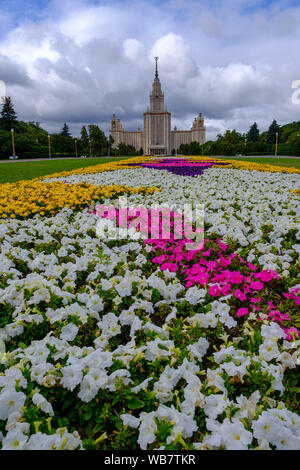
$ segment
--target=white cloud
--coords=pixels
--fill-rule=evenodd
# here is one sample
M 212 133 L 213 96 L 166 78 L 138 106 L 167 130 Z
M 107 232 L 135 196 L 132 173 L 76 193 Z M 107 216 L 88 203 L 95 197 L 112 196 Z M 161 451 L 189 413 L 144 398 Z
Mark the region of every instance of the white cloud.
M 182 36 L 170 32 L 170 33 L 158 39 L 151 50 L 150 59 L 154 56 L 159 56 L 159 66 L 165 77 L 170 80 L 183 84 L 188 79 L 197 75 L 198 70 L 193 58 L 189 47 Z
M 141 60 L 144 54 L 145 54 L 145 50 L 143 45 L 140 40 L 128 38 L 123 43 L 124 56 L 134 61 L 139 60 Z

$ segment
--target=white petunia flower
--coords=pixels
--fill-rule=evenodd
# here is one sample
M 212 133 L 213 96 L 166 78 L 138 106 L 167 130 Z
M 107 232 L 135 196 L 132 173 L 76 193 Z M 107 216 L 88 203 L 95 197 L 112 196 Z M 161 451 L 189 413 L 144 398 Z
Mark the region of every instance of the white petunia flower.
M 12 389 L 3 389 L 0 393 L 0 420 L 6 420 L 10 415 L 10 414 L 20 410 L 24 404 L 26 399 L 26 395 L 21 392 L 17 392 Z
M 129 414 L 123 414 L 119 416 L 122 420 L 124 426 L 128 425 L 129 426 L 135 428 L 137 428 L 140 424 L 140 420 L 137 418 Z
M 273 359 L 278 357 L 280 353 L 279 352 L 278 347 L 276 342 L 270 339 L 266 339 L 259 347 L 259 353 L 260 357 L 266 361 L 270 361 Z
M 43 411 L 51 416 L 54 416 L 54 412 L 51 403 L 50 403 L 39 393 L 35 393 L 32 398 L 32 402 L 36 405 L 40 407 L 42 411 Z
M 227 399 L 227 397 L 223 395 L 219 395 L 211 394 L 205 398 L 204 411 L 206 415 L 209 419 L 216 419 L 219 414 L 223 413 L 224 410 L 229 406 L 231 402 Z
M 79 329 L 78 328 L 75 324 L 71 323 L 69 323 L 69 324 L 63 327 L 60 334 L 60 338 L 67 341 L 73 341 L 75 338 L 77 334 Z

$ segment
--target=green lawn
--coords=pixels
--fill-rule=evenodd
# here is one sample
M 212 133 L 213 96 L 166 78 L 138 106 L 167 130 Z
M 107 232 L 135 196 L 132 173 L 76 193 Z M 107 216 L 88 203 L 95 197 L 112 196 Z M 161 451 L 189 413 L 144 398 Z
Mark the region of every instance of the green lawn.
M 289 158 L 271 157 L 267 156 L 269 157 L 245 157 L 241 158 L 237 157 L 214 157 L 217 158 L 228 159 L 233 160 L 244 161 L 248 161 L 258 163 L 265 163 L 279 166 L 290 167 L 300 168 L 300 157 L 296 158 Z
M 79 168 L 97 165 L 98 164 L 125 159 L 130 157 L 117 157 L 113 158 L 74 159 L 69 159 L 34 161 L 30 161 L 24 162 L 20 161 L 16 161 L 9 163 L 0 163 L 0 183 L 13 182 L 25 179 L 26 180 L 32 179 L 61 171 L 68 171 Z

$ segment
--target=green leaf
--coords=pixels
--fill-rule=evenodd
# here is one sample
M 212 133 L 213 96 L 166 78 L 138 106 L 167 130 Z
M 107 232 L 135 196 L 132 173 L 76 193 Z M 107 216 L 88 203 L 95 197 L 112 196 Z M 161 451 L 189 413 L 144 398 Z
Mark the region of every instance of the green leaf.
M 141 408 L 145 406 L 145 403 L 143 401 L 136 397 L 132 397 L 134 398 L 130 398 L 127 402 L 128 407 L 131 409 L 137 409 Z

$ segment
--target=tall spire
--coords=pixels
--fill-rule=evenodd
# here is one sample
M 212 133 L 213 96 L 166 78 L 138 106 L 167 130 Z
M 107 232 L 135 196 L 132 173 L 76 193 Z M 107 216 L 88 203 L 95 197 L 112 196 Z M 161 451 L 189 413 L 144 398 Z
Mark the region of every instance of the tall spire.
M 158 78 L 158 68 L 157 64 L 159 57 L 155 56 L 157 57 L 154 57 L 154 58 L 156 62 L 155 79 L 156 78 Z

